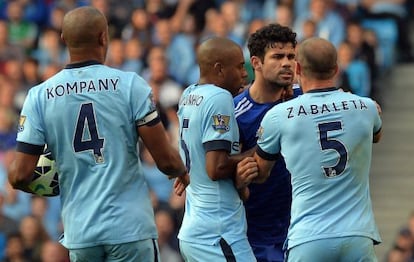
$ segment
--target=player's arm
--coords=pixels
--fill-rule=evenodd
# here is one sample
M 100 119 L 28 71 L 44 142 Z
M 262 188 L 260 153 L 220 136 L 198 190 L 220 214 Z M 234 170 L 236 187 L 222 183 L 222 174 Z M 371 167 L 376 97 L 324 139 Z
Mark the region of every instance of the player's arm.
M 254 153 L 253 157 L 255 160 L 257 164 L 257 169 L 258 174 L 257 177 L 251 182 L 258 183 L 262 183 L 266 181 L 270 174 L 270 172 L 274 165 L 276 161 L 274 158 L 268 157 L 267 158 L 268 155 L 258 147 L 256 152 Z
M 224 150 L 214 150 L 210 151 L 207 151 L 205 158 L 206 160 L 206 170 L 209 177 L 214 181 L 222 179 L 232 178 L 237 164 L 237 159 L 231 158 L 228 151 Z
M 380 140 L 382 136 L 382 130 L 381 128 L 378 132 L 374 133 L 373 139 L 373 143 L 378 143 Z
M 137 127 L 140 137 L 152 156 L 159 170 L 166 174 L 169 179 L 177 178 L 174 184 L 174 192 L 180 197 L 185 190 L 186 186 L 191 182 L 186 168 L 182 161 L 178 151 L 171 145 L 165 129 L 163 125 L 159 120 L 156 124 L 142 125 Z
M 373 138 L 373 143 L 378 143 L 380 140 L 382 136 L 382 130 L 380 127 L 379 131 L 375 132 Z M 378 102 L 377 102 L 374 100 L 379 116 L 380 115 L 382 114 L 382 109 Z
M 18 150 L 15 154 L 15 157 L 8 171 L 8 179 L 10 183 L 14 189 L 18 189 L 30 193 L 34 193 L 28 188 L 28 184 L 31 182 L 34 170 L 35 170 L 37 163 L 41 153 L 44 147 L 42 146 L 31 145 L 22 143 L 18 143 L 18 149 L 20 145 L 24 145 L 27 149 L 27 147 L 38 148 L 39 153 L 25 153 Z
M 222 179 L 227 179 L 229 178 L 234 179 L 236 172 L 238 162 L 247 157 L 252 155 L 254 151 L 254 148 L 240 154 L 230 155 L 229 150 L 221 149 L 223 150 L 207 150 L 206 157 L 205 156 L 206 162 L 206 168 L 208 176 L 214 181 Z
M 180 176 L 186 174 L 187 172 L 186 168 L 183 163 L 178 152 L 171 144 L 165 129 L 161 122 L 157 122 L 156 124 L 152 125 L 143 125 L 138 127 L 138 131 L 141 138 L 145 145 L 148 149 L 154 160 L 159 170 L 166 174 L 171 178 Z

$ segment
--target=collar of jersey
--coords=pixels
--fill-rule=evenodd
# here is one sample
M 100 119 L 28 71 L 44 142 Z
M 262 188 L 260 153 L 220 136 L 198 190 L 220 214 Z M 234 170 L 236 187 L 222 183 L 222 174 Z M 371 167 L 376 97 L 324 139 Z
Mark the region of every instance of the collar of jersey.
M 67 64 L 65 67 L 65 69 L 70 69 L 83 67 L 93 65 L 98 65 L 103 64 L 96 60 L 87 60 L 89 61 L 85 61 L 76 63 Z
M 306 93 L 315 93 L 324 92 L 328 92 L 338 90 L 338 88 L 336 87 L 326 87 L 328 88 L 320 89 L 316 89 L 310 90 Z

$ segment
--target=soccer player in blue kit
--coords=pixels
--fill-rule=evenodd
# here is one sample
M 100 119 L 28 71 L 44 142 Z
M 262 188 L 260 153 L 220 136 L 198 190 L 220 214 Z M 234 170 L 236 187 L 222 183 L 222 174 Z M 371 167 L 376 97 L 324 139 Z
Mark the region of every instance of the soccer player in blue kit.
M 335 78 L 338 71 L 336 48 L 329 42 L 321 38 L 311 38 L 298 45 L 296 73 L 304 94 L 297 98 L 277 105 L 267 112 L 260 125 L 257 151 L 254 155 L 258 165 L 259 174 L 258 181 L 266 179 L 280 152 L 281 153 L 291 174 L 293 197 L 292 203 L 291 222 L 286 243 L 288 261 L 377 261 L 373 246 L 381 241 L 374 217 L 369 190 L 369 176 L 372 154 L 372 144 L 380 140 L 382 123 L 377 105 L 373 100 L 342 91 L 335 87 Z
M 248 44 L 251 62 L 255 75 L 254 82 L 240 94 L 234 98 L 236 116 L 239 128 L 242 151 L 249 150 L 257 145 L 257 136 L 261 120 L 267 111 L 284 100 L 287 93 L 293 91 L 295 97 L 302 92 L 299 88 L 290 91 L 294 77 L 295 59 L 296 35 L 290 28 L 276 24 L 269 24 L 258 30 L 249 37 Z M 246 210 L 248 227 L 247 233 L 249 242 L 259 262 L 271 262 L 284 260 L 283 244 L 286 238 L 289 225 L 292 193 L 290 179 L 290 174 L 286 168 L 283 157 L 279 157 L 266 182 L 262 184 L 253 183 L 249 185 L 250 197 L 244 202 Z
M 192 181 L 186 189 L 186 197 L 184 218 L 178 235 L 181 252 L 186 262 L 211 261 L 226 261 L 251 262 L 256 260 L 247 239 L 245 210 L 237 189 L 237 185 L 235 177 L 237 164 L 243 156 L 239 154 L 239 133 L 234 113 L 233 98 L 239 91 L 247 77 L 241 48 L 231 40 L 225 38 L 215 37 L 207 40 L 198 47 L 197 54 L 197 60 L 200 67 L 200 78 L 197 84 L 191 85 L 185 89 L 180 100 L 178 112 L 180 127 L 180 153 L 187 166 Z
M 139 136 L 154 158 L 159 169 L 171 178 L 178 177 L 176 192 L 180 193 L 188 182 L 188 174 L 178 152 L 170 144 L 152 98 L 151 89 L 145 81 L 135 73 L 122 71 L 103 65 L 107 51 L 109 39 L 107 20 L 101 12 L 92 7 L 80 7 L 67 13 L 63 19 L 62 38 L 68 48 L 70 55 L 70 63 L 61 71 L 41 84 L 30 89 L 21 113 L 16 157 L 9 172 L 9 180 L 13 187 L 30 192 L 27 186 L 46 143 L 58 165 L 60 194 L 64 232 L 62 243 L 69 251 L 71 262 L 82 261 L 151 262 L 158 261 L 159 256 L 153 210 L 139 159 L 137 144 Z

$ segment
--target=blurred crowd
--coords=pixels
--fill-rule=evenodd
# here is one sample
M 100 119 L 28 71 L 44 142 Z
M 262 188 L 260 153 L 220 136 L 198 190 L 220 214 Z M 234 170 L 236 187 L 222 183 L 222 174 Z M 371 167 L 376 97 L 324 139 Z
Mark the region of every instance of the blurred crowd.
M 414 1 L 406 0 L 122 0 L 10 0 L 0 2 L 0 261 L 68 261 L 67 252 L 57 241 L 63 230 L 60 219 L 60 203 L 57 197 L 43 198 L 13 190 L 7 183 L 6 171 L 13 157 L 15 146 L 17 119 L 28 90 L 62 69 L 68 61 L 68 54 L 60 38 L 62 19 L 67 11 L 82 5 L 94 5 L 108 17 L 111 38 L 107 58 L 107 65 L 124 70 L 137 72 L 150 83 L 164 124 L 169 132 L 172 144 L 178 146 L 177 138 L 178 126 L 176 112 L 179 98 L 185 86 L 198 81 L 199 74 L 194 52 L 200 42 L 212 36 L 228 37 L 243 47 L 249 78 L 246 85 L 253 81 L 246 41 L 249 34 L 268 23 L 277 23 L 294 28 L 299 42 L 309 37 L 318 36 L 328 39 L 337 47 L 340 70 L 337 85 L 348 91 L 380 100 L 381 78 L 397 64 L 414 61 L 408 30 L 414 8 Z M 176 236 L 183 212 L 184 198 L 171 194 L 172 184 L 157 168 L 149 153 L 141 144 L 141 151 L 144 172 L 150 188 L 156 217 L 162 260 L 168 262 L 181 261 Z M 398 236 L 386 259 L 390 261 L 413 261 L 413 242 L 414 218 L 413 214 L 409 227 L 403 229 Z

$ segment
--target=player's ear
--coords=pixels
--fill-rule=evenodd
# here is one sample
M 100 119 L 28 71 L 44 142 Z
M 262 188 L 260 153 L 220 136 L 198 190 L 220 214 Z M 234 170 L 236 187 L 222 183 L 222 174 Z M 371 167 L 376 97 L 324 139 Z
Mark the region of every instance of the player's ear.
M 250 59 L 251 64 L 254 70 L 262 71 L 261 70 L 262 66 L 262 62 L 260 58 L 256 56 L 252 56 Z
M 296 76 L 300 76 L 301 74 L 301 67 L 300 63 L 296 61 L 295 72 Z
M 339 71 L 339 67 L 338 64 L 336 64 L 334 70 L 334 75 L 337 75 Z
M 65 38 L 64 37 L 62 32 L 60 36 L 60 37 L 64 44 L 65 43 L 66 44 Z
M 108 44 L 108 38 L 107 33 L 103 31 L 104 32 L 100 32 L 99 35 L 99 44 L 103 46 L 109 45 Z
M 214 69 L 214 73 L 215 71 L 216 75 L 222 75 L 223 73 L 223 67 L 222 63 L 218 62 L 216 62 L 213 67 Z

